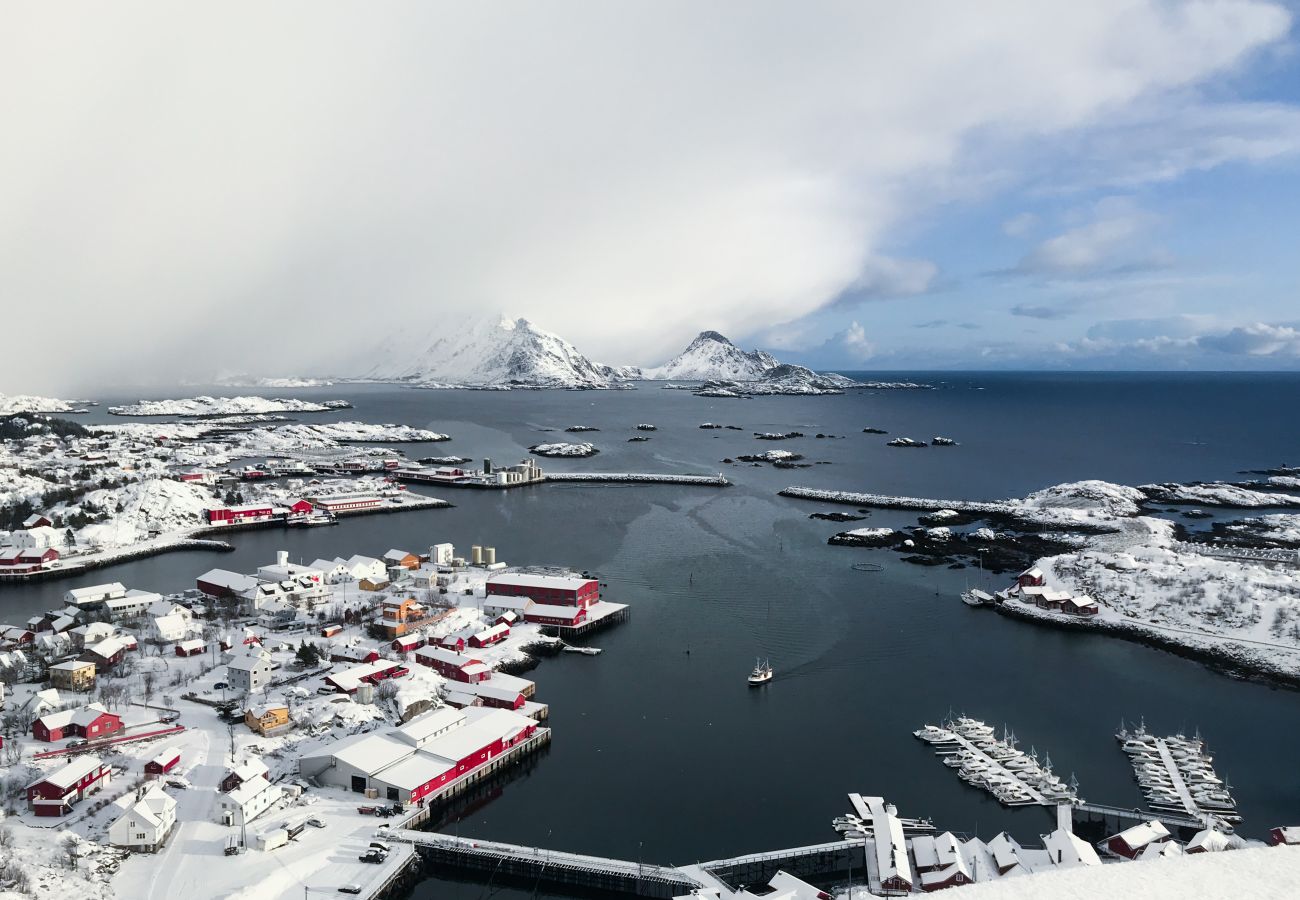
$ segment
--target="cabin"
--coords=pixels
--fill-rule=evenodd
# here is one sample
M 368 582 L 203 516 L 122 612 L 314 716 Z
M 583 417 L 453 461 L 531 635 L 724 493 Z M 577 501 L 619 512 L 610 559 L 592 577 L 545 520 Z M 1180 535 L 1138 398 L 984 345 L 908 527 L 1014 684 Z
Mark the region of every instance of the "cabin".
M 203 654 L 205 647 L 203 640 L 196 638 L 180 642 L 175 645 L 174 653 L 178 657 L 188 657 Z
M 342 624 L 327 624 L 321 628 L 320 633 L 321 637 L 326 638 L 331 638 L 342 632 L 343 628 Z
M 1168 842 L 1171 838 L 1170 833 L 1162 823 L 1155 819 L 1136 825 L 1106 840 L 1105 847 L 1111 853 L 1122 858 L 1131 860 L 1135 859 L 1152 845 Z
M 1281 826 L 1270 829 L 1267 841 L 1270 846 L 1300 846 L 1300 826 Z
M 1022 588 L 1031 587 L 1041 587 L 1045 585 L 1045 577 L 1043 572 L 1037 567 L 1033 567 L 1024 571 L 1017 576 L 1016 581 L 1016 585 Z
M 389 586 L 390 582 L 386 577 L 380 578 L 365 577 L 357 581 L 358 589 L 369 592 L 378 592 L 383 590 Z
M 145 764 L 144 771 L 146 775 L 157 777 L 170 773 L 178 766 L 181 760 L 181 752 L 178 748 L 170 747 L 163 750 Z
M 426 640 L 422 634 L 410 634 L 395 638 L 392 642 L 391 646 L 394 651 L 401 653 L 411 652 L 426 644 Z
M 1214 828 L 1205 828 L 1195 834 L 1184 849 L 1187 854 L 1224 851 L 1233 848 L 1231 840 L 1227 835 Z
M 26 789 L 27 803 L 37 817 L 57 817 L 69 814 L 73 806 L 86 796 L 99 791 L 111 781 L 111 768 L 97 756 L 85 755 L 73 760 L 61 768 L 31 784 Z
M 508 625 L 502 624 L 497 624 L 471 635 L 468 641 L 469 645 L 477 649 L 488 647 L 505 639 L 510 636 L 510 629 Z
M 53 523 L 51 519 L 42 514 L 32 514 L 24 520 L 21 527 L 25 529 L 31 529 L 39 527 L 52 527 Z
M 1063 611 L 1072 615 L 1088 617 L 1097 615 L 1100 611 L 1099 603 L 1085 595 L 1069 598 L 1063 605 Z

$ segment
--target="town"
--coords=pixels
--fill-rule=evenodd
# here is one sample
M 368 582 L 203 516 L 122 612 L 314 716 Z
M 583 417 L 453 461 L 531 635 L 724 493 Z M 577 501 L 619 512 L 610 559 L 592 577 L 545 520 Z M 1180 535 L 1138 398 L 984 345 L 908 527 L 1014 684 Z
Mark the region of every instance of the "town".
M 113 582 L 72 588 L 59 608 L 0 628 L 0 681 L 5 862 L 0 882 L 36 896 L 52 896 L 76 885 L 82 896 L 149 896 L 156 878 L 176 886 L 204 884 L 203 895 L 234 893 L 241 885 L 285 877 L 374 897 L 410 870 L 412 849 L 371 838 L 389 819 L 412 827 L 459 794 L 546 748 L 550 740 L 547 704 L 536 698 L 537 684 L 519 674 L 543 656 L 569 648 L 598 652 L 569 642 L 627 618 L 628 606 L 603 599 L 598 578 L 564 570 L 509 567 L 491 547 L 474 546 L 466 560 L 447 542 L 426 549 L 292 563 L 284 551 L 249 574 L 215 568 L 196 575 L 194 588 L 169 596 Z M 356 850 L 339 862 L 324 863 L 340 845 Z M 240 857 L 222 865 L 208 859 Z

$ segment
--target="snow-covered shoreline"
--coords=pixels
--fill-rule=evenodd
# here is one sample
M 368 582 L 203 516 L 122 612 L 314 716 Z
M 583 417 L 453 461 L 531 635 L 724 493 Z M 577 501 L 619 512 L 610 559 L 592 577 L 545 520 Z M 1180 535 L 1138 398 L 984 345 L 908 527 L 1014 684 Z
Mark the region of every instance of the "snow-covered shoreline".
M 245 396 L 222 398 L 204 395 L 193 398 L 152 400 L 142 400 L 132 404 L 109 407 L 107 412 L 113 415 L 137 417 L 174 416 L 204 417 L 292 412 L 298 413 L 319 412 L 350 408 L 352 403 L 342 400 L 316 402 L 284 398 L 266 398 L 258 396 Z

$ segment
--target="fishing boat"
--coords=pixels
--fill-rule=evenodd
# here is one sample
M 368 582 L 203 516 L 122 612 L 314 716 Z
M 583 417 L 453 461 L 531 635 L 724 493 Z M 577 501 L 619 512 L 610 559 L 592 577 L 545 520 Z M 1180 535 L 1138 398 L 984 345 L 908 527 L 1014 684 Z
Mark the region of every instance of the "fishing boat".
M 962 591 L 961 598 L 963 602 L 972 607 L 976 607 L 994 604 L 994 598 L 986 592 L 976 589 Z
M 754 668 L 748 677 L 747 682 L 750 686 L 760 686 L 772 680 L 774 672 L 769 660 L 757 660 Z

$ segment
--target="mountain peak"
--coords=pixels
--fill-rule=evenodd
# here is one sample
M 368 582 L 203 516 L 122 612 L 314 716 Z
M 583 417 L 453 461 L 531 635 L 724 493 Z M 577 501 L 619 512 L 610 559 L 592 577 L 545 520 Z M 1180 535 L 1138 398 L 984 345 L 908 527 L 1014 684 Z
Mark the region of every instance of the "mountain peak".
M 730 346 L 734 346 L 731 341 L 719 332 L 711 330 L 706 330 L 700 332 L 692 342 L 691 347 L 701 343 L 714 342 L 724 344 Z
M 728 338 L 716 331 L 707 330 L 699 333 L 686 349 L 663 366 L 645 371 L 642 377 L 667 380 L 705 381 L 714 380 L 737 381 L 752 381 L 760 378 L 768 371 L 780 363 L 770 355 L 762 351 L 746 352 L 736 347 Z

